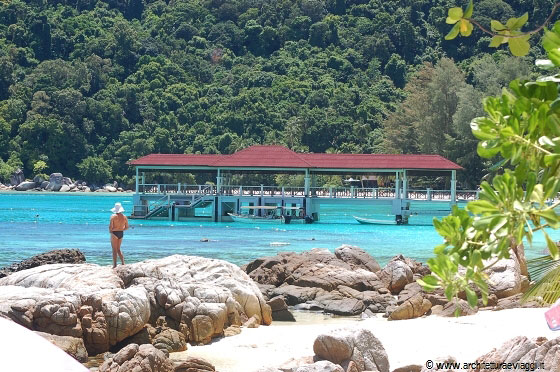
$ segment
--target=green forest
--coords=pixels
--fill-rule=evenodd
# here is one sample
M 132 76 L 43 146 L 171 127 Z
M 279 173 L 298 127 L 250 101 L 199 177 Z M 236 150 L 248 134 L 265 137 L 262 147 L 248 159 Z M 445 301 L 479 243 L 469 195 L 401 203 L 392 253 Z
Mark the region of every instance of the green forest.
M 492 163 L 484 163 L 476 154 L 476 141 L 469 126 L 472 119 L 483 114 L 481 98 L 498 93 L 511 79 L 532 77 L 534 60 L 543 54 L 537 34 L 531 41 L 532 48 L 527 58 L 513 58 L 507 50 L 487 47 L 491 39 L 476 28 L 472 37 L 443 40 L 450 27 L 445 23 L 448 7 L 465 5 L 466 1 L 424 0 L 143 0 L 116 1 L 112 0 L 11 0 L 0 7 L 0 182 L 6 181 L 16 167 L 21 167 L 28 178 L 37 173 L 62 172 L 65 176 L 93 180 L 116 180 L 125 186 L 132 182 L 132 172 L 126 161 L 151 153 L 230 153 L 253 144 L 283 144 L 297 151 L 355 153 L 418 153 L 441 154 L 466 168 L 458 177 L 464 187 L 474 187 Z M 540 25 L 551 12 L 552 0 L 477 0 L 474 17 L 484 25 L 529 12 L 528 29 Z

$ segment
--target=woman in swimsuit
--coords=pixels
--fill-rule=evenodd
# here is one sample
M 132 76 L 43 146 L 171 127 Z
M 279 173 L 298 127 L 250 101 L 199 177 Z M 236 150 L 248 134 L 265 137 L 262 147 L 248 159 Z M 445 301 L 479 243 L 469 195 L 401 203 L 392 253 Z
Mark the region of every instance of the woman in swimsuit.
M 123 266 L 125 264 L 123 255 L 120 249 L 122 242 L 123 232 L 129 228 L 127 217 L 123 215 L 124 209 L 120 203 L 116 203 L 114 207 L 110 210 L 114 213 L 111 217 L 109 226 L 109 230 L 111 238 L 112 251 L 113 257 L 113 268 L 115 268 L 117 264 L 117 255 L 119 256 Z

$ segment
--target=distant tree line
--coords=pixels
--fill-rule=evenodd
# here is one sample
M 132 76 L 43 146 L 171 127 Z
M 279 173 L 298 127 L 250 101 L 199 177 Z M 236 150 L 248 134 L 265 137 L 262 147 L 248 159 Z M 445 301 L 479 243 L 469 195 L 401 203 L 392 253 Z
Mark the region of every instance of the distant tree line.
M 477 182 L 487 166 L 473 154 L 476 144 L 467 124 L 481 112 L 481 96 L 494 93 L 513 78 L 532 74 L 531 60 L 542 54 L 536 41 L 528 59 L 514 60 L 489 48 L 485 35 L 445 43 L 447 9 L 455 3 L 447 0 L 187 0 L 168 1 L 132 0 L 125 2 L 93 0 L 57 0 L 45 2 L 13 0 L 0 7 L 0 181 L 5 181 L 14 167 L 22 167 L 27 175 L 57 171 L 72 177 L 101 181 L 113 178 L 124 184 L 132 183 L 132 173 L 126 161 L 150 153 L 230 153 L 254 143 L 283 144 L 297 151 L 369 153 L 440 153 L 468 169 L 459 177 L 467 185 Z M 538 25 L 548 14 L 552 0 L 482 0 L 476 7 L 490 19 L 529 12 L 531 22 Z

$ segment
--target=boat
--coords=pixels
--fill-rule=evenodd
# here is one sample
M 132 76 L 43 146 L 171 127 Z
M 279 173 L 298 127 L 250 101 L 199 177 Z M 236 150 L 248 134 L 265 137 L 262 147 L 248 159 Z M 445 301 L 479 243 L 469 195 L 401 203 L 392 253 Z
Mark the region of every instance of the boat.
M 227 213 L 232 218 L 234 222 L 251 223 L 285 224 L 298 223 L 312 223 L 313 219 L 308 216 L 298 215 L 298 216 L 283 212 L 288 210 L 301 209 L 296 207 L 268 206 L 242 206 L 241 209 L 250 210 L 260 209 L 267 212 L 261 212 L 261 216 L 248 213 L 239 214 L 235 213 Z
M 366 218 L 354 216 L 352 217 L 357 220 L 360 224 L 366 224 L 385 225 L 397 225 L 397 221 L 395 220 L 383 220 Z

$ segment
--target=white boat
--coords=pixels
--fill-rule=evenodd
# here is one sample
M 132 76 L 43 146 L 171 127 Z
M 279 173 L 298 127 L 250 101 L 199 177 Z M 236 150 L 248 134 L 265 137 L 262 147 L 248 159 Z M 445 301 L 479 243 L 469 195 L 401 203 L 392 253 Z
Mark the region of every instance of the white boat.
M 386 220 L 372 219 L 354 216 L 353 217 L 361 224 L 366 224 L 385 225 L 397 225 L 397 222 L 394 220 Z

